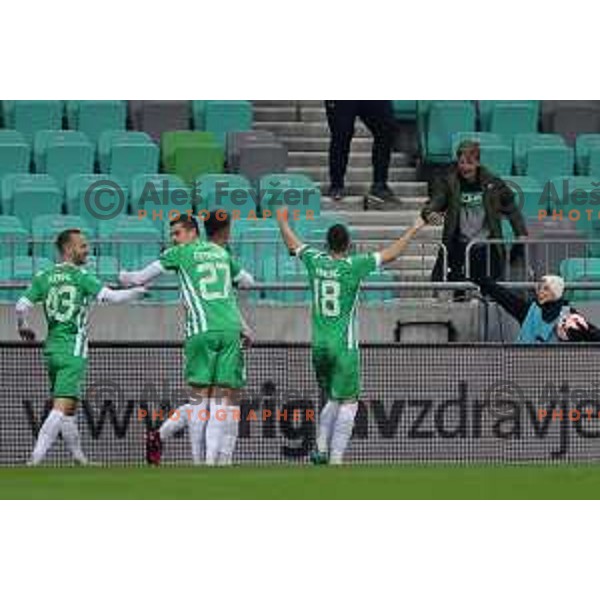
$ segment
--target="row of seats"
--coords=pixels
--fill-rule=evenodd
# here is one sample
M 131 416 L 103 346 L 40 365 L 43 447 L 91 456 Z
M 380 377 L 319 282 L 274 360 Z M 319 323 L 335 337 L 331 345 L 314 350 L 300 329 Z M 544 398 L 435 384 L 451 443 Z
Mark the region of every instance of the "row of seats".
M 26 229 L 30 231 L 33 218 L 40 215 L 63 213 L 84 218 L 89 228 L 94 229 L 119 215 L 144 215 L 139 211 L 146 211 L 145 222 L 160 225 L 178 212 L 222 209 L 232 214 L 233 218 L 252 219 L 257 216 L 274 217 L 278 209 L 287 206 L 294 216 L 320 215 L 321 194 L 317 185 L 308 177 L 300 174 L 272 173 L 261 178 L 255 187 L 243 176 L 232 174 L 212 174 L 199 177 L 191 187 L 176 175 L 154 174 L 137 175 L 130 180 L 121 180 L 107 174 L 71 174 L 63 190 L 53 176 L 22 174 L 4 176 L 0 182 L 0 206 L 2 214 L 18 217 Z
M 598 176 L 600 172 L 600 134 L 582 134 L 576 138 L 575 149 L 567 145 L 563 137 L 557 134 L 546 134 L 540 133 L 518 134 L 512 137 L 488 132 L 458 132 L 451 134 L 452 146 L 452 156 L 456 156 L 456 151 L 460 143 L 466 140 L 478 141 L 481 147 L 481 163 L 498 176 L 519 175 L 527 175 L 543 181 L 560 175 L 569 176 L 575 174 L 583 176 Z
M 253 112 L 251 101 L 198 100 L 194 101 L 149 101 L 97 100 L 86 101 L 76 100 L 63 101 L 55 100 L 23 100 L 19 101 L 2 101 L 2 123 L 4 128 L 19 130 L 30 143 L 39 130 L 74 129 L 85 133 L 92 142 L 96 143 L 103 131 L 132 129 L 148 133 L 154 141 L 158 142 L 164 132 L 172 130 L 185 130 L 192 129 L 211 132 L 219 143 L 223 146 L 227 132 L 248 130 L 252 128 Z
M 269 172 L 285 172 L 287 165 L 287 151 L 270 132 L 228 132 L 224 145 L 210 132 L 170 131 L 162 133 L 160 149 L 146 132 L 108 130 L 101 133 L 96 144 L 83 132 L 64 130 L 43 130 L 36 133 L 32 147 L 21 132 L 14 130 L 0 130 L 0 177 L 7 174 L 33 172 L 53 175 L 62 187 L 70 175 L 76 173 L 92 173 L 96 170 L 127 181 L 136 174 L 157 172 L 161 168 L 163 172 L 175 174 L 188 183 L 204 173 L 221 173 L 226 166 L 230 172 L 245 174 L 253 183 Z

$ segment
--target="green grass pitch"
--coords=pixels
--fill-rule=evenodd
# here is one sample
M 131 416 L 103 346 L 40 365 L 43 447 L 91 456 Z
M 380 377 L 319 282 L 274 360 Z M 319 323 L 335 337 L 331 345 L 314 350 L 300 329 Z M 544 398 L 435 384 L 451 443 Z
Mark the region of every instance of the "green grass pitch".
M 148 467 L 66 468 L 0 468 L 0 499 L 596 499 L 600 498 L 600 467 L 588 465 L 468 466 L 433 465 L 395 465 L 389 466 L 300 467 L 292 466 L 237 467 L 222 469 L 167 467 L 157 469 Z

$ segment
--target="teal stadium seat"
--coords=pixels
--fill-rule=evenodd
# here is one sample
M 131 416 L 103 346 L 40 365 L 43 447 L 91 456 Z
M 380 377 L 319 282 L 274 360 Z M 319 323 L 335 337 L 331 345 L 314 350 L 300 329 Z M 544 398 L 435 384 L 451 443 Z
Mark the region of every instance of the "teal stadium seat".
M 131 183 L 130 204 L 132 215 L 139 215 L 138 211 L 146 210 L 147 215 L 145 219 L 148 223 L 153 222 L 161 227 L 160 222 L 167 222 L 193 208 L 192 203 L 192 190 L 178 176 L 166 174 L 162 175 L 139 175 L 133 178 Z
M 94 169 L 94 148 L 85 134 L 77 131 L 40 131 L 35 135 L 34 150 L 34 159 L 36 172 L 49 174 L 54 177 L 63 189 L 66 185 L 66 181 L 71 175 L 81 173 L 91 173 Z
M 560 265 L 560 273 L 567 283 L 588 282 L 600 282 L 600 258 L 572 258 L 562 261 Z M 600 300 L 600 291 L 594 290 L 572 290 L 567 292 L 567 298 L 571 301 L 596 301 Z
M 137 175 L 157 173 L 159 164 L 159 150 L 157 145 L 152 142 L 148 134 L 141 132 L 104 132 L 100 137 L 98 150 L 100 170 L 109 174 L 123 181 L 129 181 Z
M 539 101 L 527 100 L 522 101 L 504 100 L 479 100 L 479 106 L 480 122 L 481 130 L 494 132 L 505 135 L 512 135 L 520 133 L 532 133 L 537 131 L 540 111 L 540 105 Z
M 126 214 L 128 206 L 128 188 L 120 181 L 110 175 L 104 174 L 79 174 L 68 177 L 66 191 L 66 203 L 67 213 L 83 217 L 92 227 L 96 228 L 99 220 L 97 214 L 112 214 L 116 208 L 121 207 L 120 214 Z M 85 199 L 89 191 L 90 195 L 87 204 Z M 105 212 L 102 207 L 106 207 Z
M 392 102 L 394 115 L 396 119 L 401 120 L 410 120 L 415 121 L 417 117 L 417 105 L 418 101 L 414 100 L 393 100 Z
M 563 176 L 572 176 L 574 167 L 573 160 L 573 153 L 572 148 L 556 146 L 541 146 L 531 148 L 527 154 L 527 162 L 525 174 L 538 180 L 544 184 L 553 178 Z
M 453 161 L 452 150 L 452 141 L 451 136 L 455 132 L 471 131 L 475 129 L 475 109 L 472 101 L 431 101 L 426 114 L 424 129 L 421 130 L 421 147 L 425 149 L 425 157 L 427 161 L 436 163 Z
M 511 145 L 508 138 L 491 132 L 457 132 L 452 135 L 452 158 L 456 158 L 456 152 L 460 144 L 464 141 L 475 141 L 480 144 L 481 152 L 481 163 L 492 172 L 499 176 L 509 175 L 512 171 L 513 154 Z
M 90 254 L 93 250 L 93 240 L 95 236 L 95 231 L 85 220 L 78 216 L 72 215 L 53 214 L 55 215 L 42 215 L 34 217 L 32 221 L 32 256 L 46 258 L 52 261 L 58 260 L 59 258 L 55 243 L 57 237 L 60 232 L 69 229 L 81 229 L 86 236 L 90 245 Z
M 204 123 L 203 130 L 213 133 L 217 142 L 223 147 L 225 146 L 227 134 L 233 132 L 249 131 L 252 127 L 253 119 L 253 110 L 251 102 L 242 100 L 229 101 L 219 100 L 211 100 L 205 101 L 204 112 Z
M 596 179 L 596 181 L 600 181 L 600 145 L 592 145 L 589 150 L 588 167 L 588 176 Z
M 60 130 L 62 126 L 63 110 L 64 106 L 62 101 L 54 100 L 19 100 L 15 101 L 3 101 L 4 124 L 6 128 L 17 130 L 23 134 L 27 143 L 32 144 L 36 133 L 42 130 Z
M 21 133 L 15 130 L 0 130 L 0 177 L 8 174 L 19 173 L 25 173 L 29 171 L 31 150 L 24 137 Z
M 380 304 L 384 302 L 389 302 L 394 300 L 394 291 L 391 289 L 383 289 L 369 290 L 363 289 L 360 293 L 360 301 L 369 304 Z M 393 283 L 395 280 L 393 276 L 390 272 L 384 270 L 372 274 L 363 281 L 366 283 Z
M 530 150 L 535 147 L 567 147 L 564 139 L 559 134 L 543 133 L 522 133 L 514 135 L 513 142 L 514 166 L 516 175 L 523 175 L 527 167 L 527 156 Z
M 47 269 L 52 266 L 52 262 L 46 259 L 40 258 L 33 258 L 25 256 L 17 256 L 8 258 L 0 259 L 0 282 L 17 282 L 25 285 L 29 285 L 34 275 L 41 270 Z M 19 289 L 6 289 L 0 288 L 0 301 L 14 303 L 23 295 L 25 288 Z
M 452 148 L 452 157 L 455 158 L 457 150 L 460 144 L 465 141 L 469 141 L 478 142 L 482 146 L 490 145 L 497 146 L 508 145 L 510 141 L 509 137 L 504 136 L 494 133 L 489 132 L 467 131 L 460 131 L 451 134 Z
M 127 103 L 123 100 L 74 100 L 70 101 L 66 101 L 67 122 L 70 129 L 74 129 L 85 133 L 91 142 L 95 145 L 97 144 L 100 136 L 104 131 L 117 131 L 126 129 L 127 110 Z
M 204 209 L 211 211 L 221 209 L 226 211 L 232 216 L 238 216 L 243 219 L 248 217 L 251 211 L 257 212 L 256 193 L 247 179 L 241 175 L 233 174 L 220 174 L 218 175 L 204 175 L 196 180 L 196 206 L 197 210 Z
M 575 151 L 576 155 L 575 159 L 576 167 L 576 174 L 585 176 L 590 174 L 589 165 L 590 151 L 592 147 L 600 146 L 600 134 L 593 133 L 589 134 L 581 134 L 576 137 Z
M 26 256 L 28 253 L 28 240 L 29 234 L 17 217 L 11 216 L 0 216 L 0 259 L 15 256 Z
M 6 175 L 2 180 L 2 189 L 1 194 L 3 213 L 16 216 L 20 219 L 25 229 L 30 230 L 33 217 L 45 214 L 56 214 L 61 212 L 63 200 L 63 193 L 55 179 L 49 175 L 41 174 L 34 175 L 28 174 Z
M 291 222 L 293 222 L 294 213 L 297 209 L 299 219 L 305 219 L 310 210 L 314 218 L 320 216 L 321 194 L 318 185 L 305 175 L 284 173 L 282 174 L 270 174 L 263 177 L 259 180 L 260 208 L 261 214 L 265 214 L 265 210 L 271 212 L 271 218 L 276 218 L 276 211 L 287 206 Z
M 558 177 L 551 180 L 548 191 L 549 210 L 563 211 L 563 220 L 568 220 L 568 212 L 577 209 L 580 213 L 580 219 L 574 223 L 577 230 L 589 236 L 600 238 L 600 234 L 594 234 L 594 223 L 598 223 L 597 216 L 599 208 L 600 194 L 597 180 L 592 177 Z M 592 220 L 588 219 L 585 209 L 592 209 Z M 577 196 L 577 201 L 573 202 L 575 191 Z
M 544 197 L 544 185 L 536 179 L 526 176 L 511 176 L 505 178 L 505 183 L 514 191 L 515 202 L 525 217 L 538 218 L 539 210 L 548 210 L 548 200 Z

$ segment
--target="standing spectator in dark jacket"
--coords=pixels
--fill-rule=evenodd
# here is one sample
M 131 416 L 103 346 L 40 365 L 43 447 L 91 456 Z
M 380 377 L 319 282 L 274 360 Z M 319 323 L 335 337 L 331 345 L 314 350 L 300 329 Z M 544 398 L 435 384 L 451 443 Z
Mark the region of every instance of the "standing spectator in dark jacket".
M 502 239 L 501 218 L 508 218 L 517 238 L 527 236 L 527 231 L 523 216 L 515 203 L 513 191 L 500 179 L 480 165 L 480 148 L 478 142 L 464 141 L 457 150 L 457 163 L 451 167 L 447 175 L 434 184 L 430 200 L 426 204 L 422 212 L 425 222 L 430 221 L 434 213 L 445 213 L 442 241 L 448 250 L 448 280 L 460 281 L 465 279 L 465 250 L 471 241 L 479 239 Z M 495 280 L 501 276 L 504 263 L 504 247 L 500 244 L 492 245 L 489 256 L 487 247 L 482 244 L 473 248 L 471 252 L 471 276 L 476 281 L 488 274 Z M 433 282 L 443 280 L 443 256 L 440 251 L 432 275 Z M 513 246 L 513 259 L 522 251 L 522 244 Z
M 375 203 L 383 204 L 387 201 L 395 201 L 394 194 L 387 184 L 389 167 L 396 126 L 393 111 L 392 102 L 388 100 L 331 100 L 325 102 L 328 124 L 331 133 L 329 155 L 330 187 L 328 195 L 338 201 L 345 197 L 344 182 L 356 117 L 360 118 L 373 135 L 372 163 L 373 167 L 373 183 L 367 197 Z

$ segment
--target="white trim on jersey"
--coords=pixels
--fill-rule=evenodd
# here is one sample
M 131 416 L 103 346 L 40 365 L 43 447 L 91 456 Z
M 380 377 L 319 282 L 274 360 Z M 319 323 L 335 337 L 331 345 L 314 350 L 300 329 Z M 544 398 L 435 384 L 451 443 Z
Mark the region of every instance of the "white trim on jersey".
M 200 320 L 200 327 L 202 332 L 207 331 L 207 326 L 206 317 L 202 305 L 201 301 L 198 297 L 188 276 L 182 269 L 180 271 L 188 287 L 189 292 L 194 305 L 197 311 L 197 315 Z
M 182 294 L 186 308 L 186 337 L 189 337 L 190 335 L 199 333 L 198 317 L 194 306 L 192 303 L 187 286 L 186 281 L 183 276 L 183 272 L 179 270 L 179 274 Z

